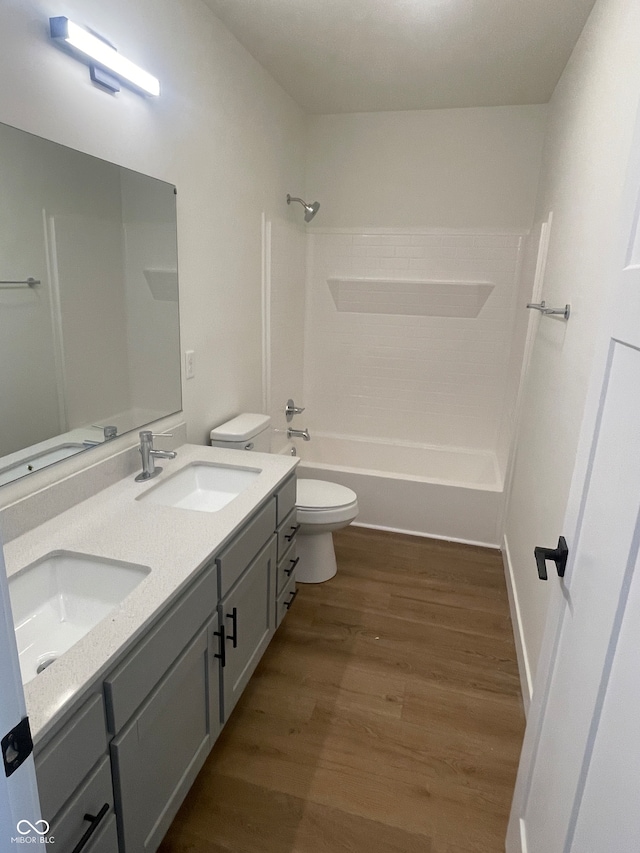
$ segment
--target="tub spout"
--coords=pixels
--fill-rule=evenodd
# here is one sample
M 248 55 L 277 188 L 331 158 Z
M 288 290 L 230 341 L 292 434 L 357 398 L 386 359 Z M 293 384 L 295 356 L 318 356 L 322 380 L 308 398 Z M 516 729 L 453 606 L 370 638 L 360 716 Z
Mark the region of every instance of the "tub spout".
M 289 439 L 294 438 L 301 438 L 305 441 L 310 441 L 311 437 L 308 431 L 308 429 L 300 430 L 292 428 L 287 428 L 287 436 Z

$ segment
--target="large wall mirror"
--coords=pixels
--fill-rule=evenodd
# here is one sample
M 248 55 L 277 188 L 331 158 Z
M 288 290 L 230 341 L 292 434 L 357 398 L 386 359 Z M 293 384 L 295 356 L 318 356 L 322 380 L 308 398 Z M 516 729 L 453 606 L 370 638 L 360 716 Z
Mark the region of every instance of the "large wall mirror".
M 85 451 L 115 435 L 140 427 L 181 409 L 181 387 L 176 234 L 175 187 L 0 123 L 0 486 L 67 456 Z

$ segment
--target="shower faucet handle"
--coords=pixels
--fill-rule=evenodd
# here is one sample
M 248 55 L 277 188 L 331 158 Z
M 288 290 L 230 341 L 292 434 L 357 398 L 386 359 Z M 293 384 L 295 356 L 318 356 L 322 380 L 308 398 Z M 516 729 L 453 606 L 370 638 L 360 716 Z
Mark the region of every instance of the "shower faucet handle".
M 291 422 L 294 416 L 295 415 L 300 414 L 305 411 L 305 407 L 296 407 L 293 399 L 289 398 L 286 405 L 285 409 L 285 413 L 287 422 Z

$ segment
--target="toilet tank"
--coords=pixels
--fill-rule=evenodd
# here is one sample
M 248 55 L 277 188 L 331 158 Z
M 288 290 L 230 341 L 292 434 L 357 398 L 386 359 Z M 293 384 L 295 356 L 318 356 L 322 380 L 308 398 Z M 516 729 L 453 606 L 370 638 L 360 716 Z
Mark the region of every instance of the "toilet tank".
M 271 427 L 271 419 L 268 415 L 248 413 L 244 413 L 210 430 L 210 446 L 225 447 L 231 449 L 241 449 L 265 452 L 270 452 Z

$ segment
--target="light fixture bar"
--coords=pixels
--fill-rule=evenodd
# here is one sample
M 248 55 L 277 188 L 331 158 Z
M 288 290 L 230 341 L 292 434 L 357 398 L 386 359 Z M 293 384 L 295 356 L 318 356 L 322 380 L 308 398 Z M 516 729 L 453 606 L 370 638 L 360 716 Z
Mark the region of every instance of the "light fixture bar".
M 50 30 L 52 38 L 64 43 L 117 76 L 120 80 L 149 95 L 156 96 L 160 95 L 160 87 L 158 79 L 118 53 L 114 48 L 96 36 L 74 23 L 64 16 L 50 18 Z

